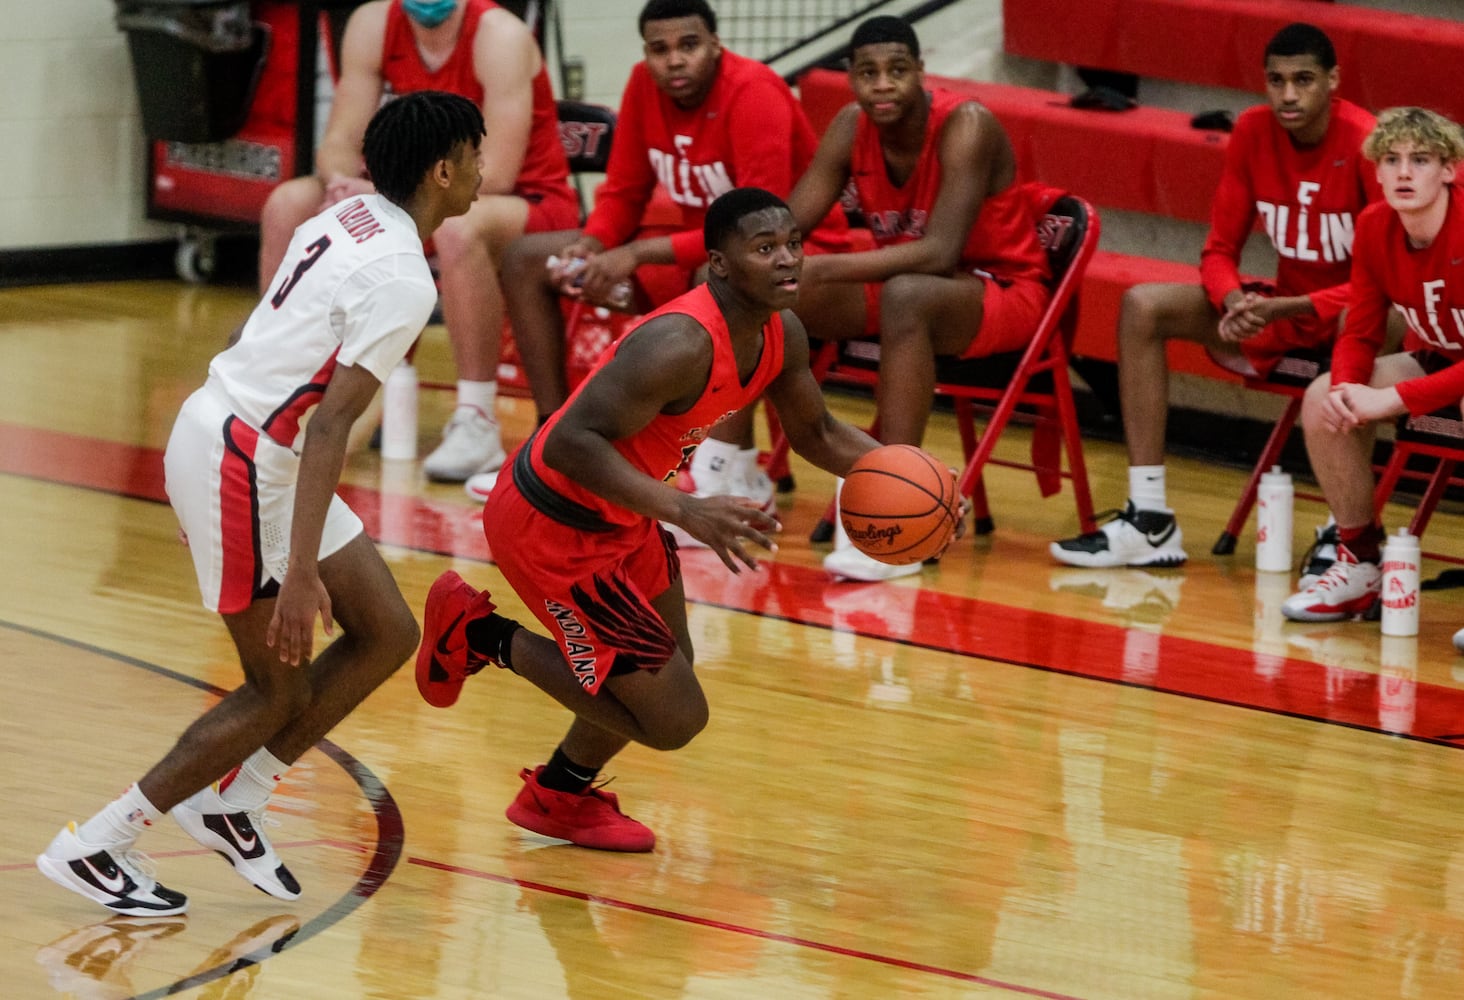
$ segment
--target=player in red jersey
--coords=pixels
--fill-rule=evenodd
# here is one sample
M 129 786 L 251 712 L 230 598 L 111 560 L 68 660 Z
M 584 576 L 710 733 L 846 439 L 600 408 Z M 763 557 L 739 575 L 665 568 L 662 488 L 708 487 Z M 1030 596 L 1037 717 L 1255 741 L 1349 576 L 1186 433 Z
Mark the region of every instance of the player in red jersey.
M 433 237 L 439 273 L 442 311 L 452 344 L 458 379 L 456 408 L 439 445 L 424 461 L 424 471 L 432 480 L 457 481 L 500 466 L 505 456 L 495 412 L 504 305 L 497 272 L 506 246 L 523 233 L 562 229 L 579 221 L 578 201 L 568 182 L 568 165 L 559 138 L 556 105 L 542 57 L 530 29 L 509 11 L 488 0 L 370 0 L 351 13 L 342 44 L 340 77 L 313 174 L 287 181 L 273 191 L 261 215 L 260 288 L 274 273 L 297 224 L 343 198 L 373 190 L 362 169 L 361 140 L 367 122 L 384 97 L 431 89 L 457 93 L 479 104 L 487 121 L 481 197 L 465 217 L 449 220 Z
M 1120 393 L 1129 461 L 1129 499 L 1124 511 L 1097 531 L 1050 544 L 1053 557 L 1066 564 L 1086 567 L 1175 566 L 1187 561 L 1174 511 L 1167 506 L 1164 452 L 1168 405 L 1168 340 L 1200 342 L 1224 367 L 1248 374 L 1266 374 L 1289 349 L 1330 344 L 1345 306 L 1355 218 L 1379 193 L 1373 171 L 1360 149 L 1375 120 L 1367 111 L 1334 96 L 1340 76 L 1332 42 L 1315 26 L 1297 23 L 1283 28 L 1269 42 L 1263 55 L 1268 103 L 1242 113 L 1229 140 L 1224 171 L 1213 202 L 1211 227 L 1201 258 L 1201 285 L 1156 283 L 1133 286 L 1123 296 L 1118 333 Z M 1260 287 L 1244 283 L 1238 271 L 1241 249 L 1259 219 L 1279 257 L 1274 282 Z M 1305 571 L 1304 583 L 1324 571 L 1335 550 L 1335 528 L 1322 529 Z
M 1374 164 L 1386 203 L 1370 206 L 1358 219 L 1345 324 L 1334 348 L 1331 372 L 1312 383 L 1303 402 L 1302 420 L 1311 465 L 1338 523 L 1337 559 L 1325 573 L 1282 603 L 1283 615 L 1297 621 L 1333 621 L 1370 613 L 1380 592 L 1380 548 L 1385 534 L 1373 508 L 1372 446 L 1377 423 L 1405 413 L 1416 415 L 1458 406 L 1464 394 L 1464 198 L 1455 183 L 1458 165 L 1464 157 L 1464 134 L 1454 122 L 1421 108 L 1394 108 L 1382 113 L 1363 150 Z M 1407 325 L 1401 352 L 1379 357 L 1389 312 L 1401 314 Z
M 655 834 L 621 813 L 615 796 L 592 786 L 601 768 L 631 740 L 662 751 L 682 747 L 706 725 L 709 709 L 695 674 L 677 551 L 661 522 L 677 525 L 712 548 L 733 573 L 758 564 L 748 545 L 770 548 L 777 521 L 748 501 L 728 496 L 699 497 L 677 490 L 670 480 L 713 425 L 765 393 L 779 413 L 794 448 L 812 463 L 840 475 L 876 444 L 868 435 L 831 417 L 809 369 L 808 341 L 802 325 L 791 313 L 804 260 L 799 230 L 784 202 L 765 190 L 740 187 L 716 199 L 706 213 L 704 244 L 709 256 L 709 280 L 655 311 L 603 355 L 584 383 L 515 454 L 484 508 L 483 526 L 498 568 L 554 640 L 493 613 L 493 602 L 449 571 L 435 582 L 428 597 L 416 679 L 425 699 L 442 708 L 455 702 L 466 677 L 491 663 L 522 675 L 576 715 L 548 764 L 521 772 L 525 785 L 507 812 L 512 822 L 538 833 L 606 850 L 649 851 Z
M 187 833 L 231 862 L 242 877 L 275 898 L 297 899 L 302 890 L 268 841 L 259 819 L 284 772 L 405 662 L 416 642 L 417 624 L 361 521 L 336 494 L 350 430 L 429 319 L 437 295 L 422 245 L 444 219 L 469 211 L 480 187 L 478 156 L 485 125 L 477 105 L 458 95 L 426 90 L 388 103 L 367 123 L 362 150 L 379 190 L 352 197 L 303 223 L 273 280 L 274 291 L 259 302 L 232 346 L 211 360 L 208 381 L 184 402 L 164 455 L 167 493 L 191 552 L 204 605 L 220 614 L 237 650 L 245 681 L 191 724 L 168 753 L 120 796 L 87 821 L 63 828 L 36 861 L 42 873 L 57 883 L 124 916 L 162 916 L 185 911 L 186 897 L 158 883 L 133 850 L 137 838 L 168 811 Z M 338 637 L 312 658 L 316 621 Z
M 582 231 L 538 234 L 519 240 L 509 251 L 503 272 L 509 315 L 541 421 L 566 400 L 564 332 L 558 296 L 571 279 L 586 298 L 602 302 L 620 282 L 640 281 L 637 298 L 654 306 L 685 290 L 706 260 L 700 231 L 708 204 L 734 186 L 757 186 L 785 198 L 813 155 L 818 140 L 786 82 L 767 66 L 723 49 L 716 35 L 716 15 L 704 0 L 649 0 L 638 18 L 646 58 L 633 69 L 622 96 L 606 180 Z M 771 502 L 773 488 L 757 466 L 748 421 L 743 421 L 727 445 L 713 443 L 694 459 L 692 472 L 701 493 L 729 492 Z M 681 216 L 672 231 L 640 229 L 645 210 L 655 192 L 674 203 Z M 494 476 L 469 480 L 468 493 L 483 499 L 492 489 Z M 679 271 L 666 280 L 666 267 L 649 272 L 645 265 L 670 265 Z M 562 263 L 552 271 L 545 266 L 551 255 Z
M 925 88 L 918 38 L 903 18 L 883 16 L 861 22 L 852 38 L 849 77 L 857 102 L 841 110 L 828 128 L 813 161 L 789 201 L 801 224 L 820 217 L 844 192 L 869 223 L 877 248 L 863 252 L 821 255 L 809 259 L 796 311 L 815 338 L 838 339 L 878 334 L 881 345 L 878 408 L 884 442 L 920 444 L 930 411 L 937 355 L 976 357 L 1019 348 L 1030 339 L 1048 299 L 1046 257 L 1036 237 L 1033 210 L 1016 179 L 1018 166 L 1007 134 L 988 109 L 967 97 Z M 823 565 L 840 578 L 875 580 L 916 573 L 921 566 L 889 566 L 862 554 L 841 535 Z

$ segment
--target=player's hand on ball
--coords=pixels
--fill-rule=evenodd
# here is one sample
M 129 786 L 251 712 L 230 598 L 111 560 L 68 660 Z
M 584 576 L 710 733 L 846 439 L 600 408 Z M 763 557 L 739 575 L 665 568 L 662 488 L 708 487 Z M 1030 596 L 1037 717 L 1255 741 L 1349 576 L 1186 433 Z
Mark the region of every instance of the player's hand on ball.
M 681 494 L 681 513 L 676 523 L 694 537 L 708 545 L 732 572 L 741 573 L 739 562 L 754 570 L 758 567 L 757 560 L 748 550 L 750 544 L 776 552 L 776 544 L 771 535 L 782 529 L 777 519 L 759 508 L 753 500 L 733 496 L 695 497 L 689 494 Z

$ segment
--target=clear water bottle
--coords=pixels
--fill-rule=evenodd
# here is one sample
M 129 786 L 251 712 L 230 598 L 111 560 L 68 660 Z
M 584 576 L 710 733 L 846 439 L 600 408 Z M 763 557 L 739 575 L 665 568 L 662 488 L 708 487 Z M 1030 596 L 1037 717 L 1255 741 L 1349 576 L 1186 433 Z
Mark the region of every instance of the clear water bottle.
M 417 457 L 418 417 L 418 375 L 411 361 L 403 360 L 391 373 L 385 382 L 382 415 L 381 458 L 389 460 L 413 460 Z
M 1381 602 L 1381 631 L 1384 636 L 1417 636 L 1419 627 L 1420 572 L 1420 540 L 1405 529 L 1400 529 L 1398 533 L 1388 537 L 1382 553 Z
M 1294 489 L 1291 477 L 1278 466 L 1273 466 L 1272 470 L 1262 475 L 1257 494 L 1256 537 L 1256 569 L 1265 572 L 1290 572 L 1292 564 L 1292 536 Z

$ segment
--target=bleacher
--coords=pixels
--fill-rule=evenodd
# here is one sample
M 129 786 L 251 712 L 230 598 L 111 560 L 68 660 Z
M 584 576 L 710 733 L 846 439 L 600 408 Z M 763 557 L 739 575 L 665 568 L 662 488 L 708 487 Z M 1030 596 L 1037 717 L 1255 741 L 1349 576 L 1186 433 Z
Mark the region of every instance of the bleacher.
M 1316 0 L 1040 0 L 1004 0 L 1003 42 L 1007 53 L 1050 62 L 1132 73 L 1145 77 L 1265 94 L 1261 54 L 1268 39 L 1288 23 L 1303 20 L 1320 26 L 1334 42 L 1342 72 L 1340 96 L 1374 110 L 1401 104 L 1422 104 L 1464 121 L 1464 91 L 1445 84 L 1447 68 L 1464 62 L 1464 22 L 1397 13 Z M 1146 105 L 1123 112 L 1074 109 L 1068 94 L 1019 86 L 926 75 L 931 84 L 970 94 L 990 108 L 1008 130 L 1025 177 L 1075 191 L 1099 207 L 1207 225 L 1211 198 L 1220 178 L 1228 133 L 1192 128 L 1190 113 Z M 1116 361 L 1116 329 L 1122 294 L 1134 284 L 1157 281 L 1198 283 L 1197 259 L 1184 262 L 1100 250 L 1087 270 L 1074 355 L 1105 361 Z M 843 73 L 813 69 L 799 80 L 801 99 L 815 129 L 820 131 L 852 96 Z M 1215 365 L 1193 344 L 1170 344 L 1174 368 L 1233 383 L 1239 379 Z

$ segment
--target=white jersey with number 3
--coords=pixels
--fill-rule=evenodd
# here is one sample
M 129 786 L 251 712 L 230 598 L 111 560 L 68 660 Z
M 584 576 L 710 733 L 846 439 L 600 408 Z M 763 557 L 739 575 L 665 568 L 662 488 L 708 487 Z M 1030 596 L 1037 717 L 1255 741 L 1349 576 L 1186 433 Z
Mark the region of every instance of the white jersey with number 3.
M 362 366 L 382 382 L 402 359 L 429 319 L 438 296 L 415 224 L 406 211 L 377 194 L 346 199 L 300 225 L 269 288 L 247 322 L 237 344 L 213 358 L 209 380 L 239 418 L 297 453 L 302 443 L 302 420 L 321 399 L 336 365 Z

